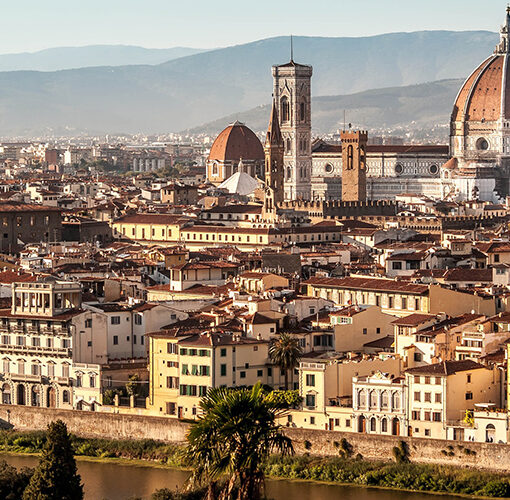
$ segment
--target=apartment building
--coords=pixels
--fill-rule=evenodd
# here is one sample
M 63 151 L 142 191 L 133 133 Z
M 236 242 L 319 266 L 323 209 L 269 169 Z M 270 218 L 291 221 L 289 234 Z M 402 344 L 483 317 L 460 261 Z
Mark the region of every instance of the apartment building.
M 0 201 L 0 251 L 4 253 L 15 253 L 22 249 L 25 244 L 30 243 L 57 241 L 61 240 L 61 209 L 53 207 L 10 201 Z
M 279 369 L 271 364 L 268 357 L 268 341 L 252 338 L 241 337 L 235 334 L 204 333 L 176 335 L 163 330 L 149 334 L 149 379 L 150 383 L 149 410 L 152 414 L 171 416 L 177 418 L 194 418 L 198 415 L 200 398 L 205 395 L 209 388 L 223 386 L 231 387 L 242 386 L 250 386 L 260 381 L 264 384 L 279 387 L 283 379 Z
M 197 285 L 214 285 L 219 286 L 225 284 L 227 280 L 232 279 L 238 274 L 240 264 L 224 261 L 202 261 L 200 262 L 189 262 L 182 264 L 169 267 L 170 275 L 170 290 L 175 291 L 183 291 Z
M 392 375 L 378 371 L 372 375 L 353 377 L 353 413 L 355 421 L 354 431 L 362 433 L 402 436 L 406 436 L 408 425 L 406 410 L 406 401 L 407 393 L 404 377 Z
M 76 320 L 77 337 L 75 347 L 78 359 L 83 362 L 106 364 L 115 359 L 147 358 L 147 352 L 146 333 L 158 330 L 167 325 L 188 318 L 189 314 L 163 303 L 154 304 L 148 303 L 129 304 L 118 302 L 110 303 L 88 303 L 83 305 L 83 313 Z
M 272 247 L 277 248 L 285 244 L 307 244 L 333 242 L 340 242 L 342 226 L 331 221 L 327 221 L 310 226 L 269 228 L 261 226 L 265 224 L 255 224 L 251 227 L 240 227 L 195 223 L 189 218 L 177 215 L 152 213 L 150 214 L 140 214 L 126 215 L 112 222 L 112 226 L 115 238 L 137 241 L 143 243 L 151 242 L 163 244 L 170 243 L 179 243 L 184 244 L 189 248 L 201 248 L 205 245 L 234 245 L 244 250 L 256 249 L 262 247 Z
M 301 411 L 292 413 L 292 425 L 300 427 L 355 432 L 356 423 L 353 419 L 353 377 L 370 376 L 378 372 L 387 373 L 396 377 L 400 374 L 401 362 L 397 356 L 392 355 L 370 356 L 349 356 L 343 353 L 331 352 L 310 353 L 302 357 L 299 368 L 299 390 L 303 400 L 303 406 Z
M 395 316 L 384 313 L 379 306 L 371 305 L 351 305 L 329 313 L 331 327 L 334 328 L 334 347 L 336 351 L 348 352 L 349 351 L 363 351 L 365 344 L 378 340 L 388 336 L 393 336 L 393 323 Z
M 470 311 L 478 314 L 491 315 L 498 313 L 503 306 L 502 302 L 492 294 L 481 291 L 455 290 L 437 285 L 426 285 L 369 276 L 352 276 L 344 278 L 329 278 L 315 277 L 303 282 L 309 296 L 321 297 L 333 300 L 335 304 L 343 306 L 352 305 L 378 305 L 384 313 L 399 316 L 405 316 L 412 313 L 436 314 L 442 312 L 452 316 L 458 316 Z
M 12 283 L 12 304 L 11 309 L 0 310 L 0 357 L 2 361 L 1 382 L 2 400 L 3 404 L 11 404 L 76 409 L 94 409 L 101 403 L 100 388 L 100 366 L 93 363 L 79 363 L 74 348 L 76 340 L 78 318 L 83 314 L 81 308 L 81 289 L 79 284 L 47 278 L 43 282 Z
M 472 425 L 464 420 L 467 410 L 474 410 L 475 404 L 492 403 L 497 407 L 501 407 L 502 372 L 496 369 L 492 369 L 470 360 L 448 361 L 411 368 L 405 371 L 406 384 L 408 392 L 406 412 L 409 420 L 408 435 L 412 436 L 439 439 L 465 440 L 464 430 Z

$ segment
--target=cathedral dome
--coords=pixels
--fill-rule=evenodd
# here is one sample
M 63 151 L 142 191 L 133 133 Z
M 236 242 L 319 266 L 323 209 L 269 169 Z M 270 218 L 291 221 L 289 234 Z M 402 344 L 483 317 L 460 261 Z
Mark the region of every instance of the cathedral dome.
M 462 120 L 479 122 L 490 121 L 496 121 L 501 118 L 510 119 L 510 80 L 509 76 L 510 67 L 507 63 L 508 54 L 494 54 L 483 62 L 467 79 L 457 95 L 452 115 L 452 121 Z
M 501 37 L 500 42 L 496 47 L 494 53 L 480 64 L 465 81 L 456 98 L 452 114 L 452 122 L 493 122 L 503 119 L 510 119 L 510 66 L 508 62 L 510 51 L 509 41 L 510 21 L 510 9 L 507 9 L 506 21 L 500 30 Z
M 238 162 L 241 158 L 243 161 L 250 160 L 264 160 L 264 150 L 260 141 L 253 131 L 238 120 L 223 130 L 214 141 L 209 154 L 209 160 L 222 161 L 231 161 Z

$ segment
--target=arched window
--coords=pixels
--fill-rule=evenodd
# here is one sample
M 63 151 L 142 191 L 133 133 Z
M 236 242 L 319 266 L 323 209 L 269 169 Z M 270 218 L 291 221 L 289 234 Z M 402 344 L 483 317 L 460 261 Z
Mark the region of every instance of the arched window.
M 365 146 L 361 146 L 360 149 L 360 169 L 365 169 L 366 163 L 366 157 Z
M 371 391 L 370 394 L 370 407 L 373 408 L 378 406 L 378 395 L 376 391 Z
M 386 433 L 388 430 L 388 422 L 386 418 L 383 418 L 381 421 L 381 432 L 382 432 Z
M 496 433 L 495 426 L 492 424 L 487 424 L 486 429 L 486 442 L 490 442 L 490 443 L 494 442 L 495 438 L 495 431 Z
M 303 100 L 300 104 L 300 121 L 305 121 L 306 117 L 306 104 Z
M 286 148 L 285 148 L 287 153 L 290 153 L 291 151 L 291 143 L 290 139 L 286 139 Z
M 287 179 L 289 179 L 290 180 L 292 176 L 291 168 L 289 166 L 287 169 Z
M 370 430 L 371 432 L 375 432 L 376 430 L 376 421 L 375 417 L 372 417 L 370 420 Z
M 353 146 L 351 145 L 349 145 L 347 149 L 347 168 L 348 170 L 353 169 Z
M 361 390 L 358 394 L 358 406 L 361 407 L 365 407 L 366 405 L 366 394 L 365 390 Z
M 281 113 L 282 121 L 284 122 L 288 122 L 290 118 L 290 110 L 288 98 L 285 96 L 283 96 L 280 101 L 281 105 Z
M 400 399 L 400 395 L 398 392 L 394 392 L 396 393 L 393 393 L 393 400 L 392 405 L 393 409 L 400 409 L 401 403 Z
M 69 403 L 69 392 L 68 390 L 64 390 L 62 393 L 62 399 L 63 403 Z
M 381 408 L 383 409 L 387 409 L 388 407 L 389 400 L 387 391 L 383 391 L 381 399 Z

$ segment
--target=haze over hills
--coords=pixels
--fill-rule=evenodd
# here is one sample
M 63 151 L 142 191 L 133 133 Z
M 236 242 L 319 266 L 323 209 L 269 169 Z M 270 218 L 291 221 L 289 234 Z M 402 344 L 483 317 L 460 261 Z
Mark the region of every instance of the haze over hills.
M 289 37 L 277 37 L 251 43 L 213 50 L 175 59 L 158 65 L 105 66 L 49 72 L 24 71 L 20 72 L 0 72 L 0 134 L 4 136 L 60 133 L 148 133 L 178 131 L 228 115 L 270 102 L 272 88 L 271 65 L 286 62 L 289 58 Z M 433 31 L 429 32 L 399 33 L 359 38 L 295 37 L 294 52 L 296 61 L 314 65 L 312 92 L 314 96 L 328 95 L 337 96 L 373 89 L 417 84 L 449 78 L 464 78 L 484 59 L 491 54 L 499 36 L 494 33 L 482 31 L 468 32 Z M 451 103 L 446 107 L 449 114 Z
M 353 94 L 334 96 L 319 96 L 312 99 L 312 121 L 314 134 L 326 134 L 343 128 L 344 109 L 346 112 L 346 121 L 356 128 L 367 129 L 403 127 L 409 129 L 431 127 L 437 124 L 448 125 L 454 101 L 463 79 L 450 79 L 416 85 L 375 89 Z M 246 124 L 254 131 L 261 132 L 267 129 L 270 112 L 270 104 L 258 106 L 247 111 L 229 115 L 187 131 L 193 134 L 203 133 L 215 136 L 228 124 L 238 120 Z
M 35 52 L 29 52 L 10 54 L 0 54 L 0 71 L 34 70 L 39 71 L 56 71 L 66 69 L 100 66 L 115 66 L 149 64 L 160 64 L 178 58 L 204 52 L 204 49 L 199 49 L 184 47 L 177 47 L 161 49 L 151 49 L 137 46 L 117 45 L 93 45 L 80 47 L 63 47 L 51 48 Z

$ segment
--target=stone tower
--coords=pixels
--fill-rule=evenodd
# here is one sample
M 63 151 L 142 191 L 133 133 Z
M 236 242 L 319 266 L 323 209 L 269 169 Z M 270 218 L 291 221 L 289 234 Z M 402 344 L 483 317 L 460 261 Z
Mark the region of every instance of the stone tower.
M 270 119 L 264 147 L 265 157 L 265 184 L 266 186 L 264 204 L 264 211 L 268 214 L 276 215 L 276 207 L 281 204 L 284 198 L 284 143 L 279 124 L 277 107 L 275 101 L 273 101 Z
M 366 148 L 368 137 L 367 131 L 341 131 L 342 153 L 342 201 L 366 201 Z
M 301 199 L 310 200 L 311 188 L 312 156 L 311 151 L 311 86 L 312 66 L 297 64 L 292 59 L 289 63 L 272 67 L 273 81 L 273 95 L 277 106 L 281 132 L 284 144 L 284 196 L 286 200 Z

